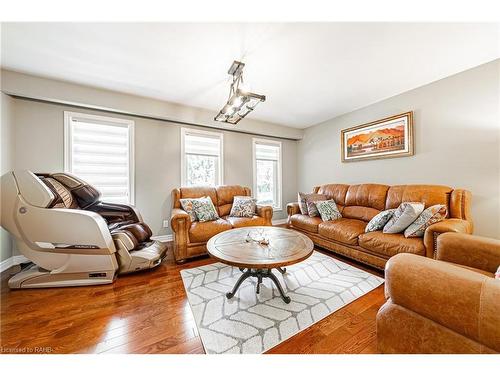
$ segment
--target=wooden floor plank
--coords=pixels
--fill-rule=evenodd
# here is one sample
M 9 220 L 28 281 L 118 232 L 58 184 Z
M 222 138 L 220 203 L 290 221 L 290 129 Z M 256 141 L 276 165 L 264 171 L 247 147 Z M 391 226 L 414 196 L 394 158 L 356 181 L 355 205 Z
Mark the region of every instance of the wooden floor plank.
M 174 262 L 170 243 L 168 256 L 160 266 L 153 270 L 119 277 L 114 284 L 101 286 L 43 289 L 10 290 L 7 285 L 8 274 L 4 272 L 1 279 L 1 306 L 0 339 L 3 349 L 47 347 L 54 353 L 205 353 L 185 292 L 179 270 L 213 263 L 209 257 L 203 257 L 180 266 Z M 375 315 L 384 301 L 383 285 L 381 286 L 270 350 L 269 353 L 376 353 Z M 341 260 L 380 276 L 380 272 L 337 256 Z M 320 249 L 324 254 L 333 255 Z

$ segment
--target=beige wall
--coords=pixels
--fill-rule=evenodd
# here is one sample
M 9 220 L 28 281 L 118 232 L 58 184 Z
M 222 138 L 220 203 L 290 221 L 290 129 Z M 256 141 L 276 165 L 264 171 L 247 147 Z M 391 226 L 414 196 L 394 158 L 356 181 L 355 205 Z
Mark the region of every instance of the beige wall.
M 500 91 L 500 59 L 492 62 L 396 96 L 306 129 L 304 136 L 298 146 L 298 185 L 300 190 L 309 191 L 314 185 L 334 182 L 351 184 L 371 182 L 390 184 L 405 184 L 418 183 L 439 184 L 469 189 L 473 196 L 472 208 L 476 234 L 500 238 Z M 340 162 L 340 130 L 403 112 L 414 110 L 414 123 L 416 154 L 412 157 L 344 163 Z
M 174 188 L 180 186 L 181 164 L 180 136 L 182 126 L 162 121 L 135 118 L 128 116 L 113 116 L 135 120 L 135 183 L 136 205 L 155 234 L 171 234 L 170 228 L 166 229 L 162 228 L 162 221 L 169 218 L 171 205 L 170 191 Z M 63 114 L 65 110 L 109 116 L 98 111 L 82 110 L 64 106 L 19 99 L 15 99 L 15 112 L 14 167 L 41 172 L 53 172 L 63 170 Z M 224 184 L 239 184 L 252 187 L 252 140 L 253 136 L 224 131 Z M 296 141 L 288 141 L 284 140 L 282 144 L 283 150 L 283 205 L 292 200 L 296 193 Z M 275 219 L 285 218 L 286 211 L 275 212 Z
M 12 129 L 13 120 L 12 116 L 13 108 L 13 99 L 3 93 L 1 94 L 0 113 L 1 124 L 0 135 L 0 170 L 0 174 L 4 174 L 12 168 L 12 155 L 13 151 L 12 144 Z M 12 249 L 11 240 L 9 234 L 0 227 L 0 262 L 12 256 Z

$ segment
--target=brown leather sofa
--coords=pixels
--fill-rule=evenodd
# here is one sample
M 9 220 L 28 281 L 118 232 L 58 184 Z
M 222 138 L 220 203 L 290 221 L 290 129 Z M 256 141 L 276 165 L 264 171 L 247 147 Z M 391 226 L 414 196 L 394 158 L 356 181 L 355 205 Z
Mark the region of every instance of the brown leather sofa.
M 438 237 L 436 260 L 405 254 L 396 255 L 387 262 L 385 276 L 387 301 L 380 309 L 377 316 L 377 339 L 379 351 L 383 353 L 500 353 L 500 280 L 494 280 L 494 273 L 500 264 L 500 241 L 481 237 L 454 233 L 446 233 Z
M 320 217 L 311 217 L 301 214 L 298 203 L 291 203 L 287 205 L 288 218 L 288 227 L 304 232 L 316 245 L 380 269 L 384 269 L 385 264 L 389 258 L 399 253 L 410 253 L 433 257 L 436 249 L 436 240 L 438 235 L 445 232 L 453 232 L 472 233 L 473 227 L 470 211 L 471 207 L 471 193 L 465 190 L 436 185 L 401 185 L 391 186 L 376 184 L 347 185 L 343 184 L 330 184 L 314 187 L 314 193 L 323 194 L 335 201 L 343 217 L 337 220 L 323 222 Z M 409 201 L 424 203 L 426 208 L 436 204 L 445 204 L 448 209 L 448 218 L 428 227 L 423 238 L 405 238 L 403 234 L 385 234 L 380 231 L 365 233 L 365 228 L 367 224 L 375 215 L 384 210 L 398 207 L 401 203 Z
M 229 229 L 247 226 L 268 226 L 272 225 L 273 210 L 271 206 L 263 206 L 257 205 L 256 215 L 251 218 L 233 217 L 229 216 L 235 196 L 251 196 L 251 191 L 248 187 L 244 187 L 237 185 L 231 186 L 205 187 L 185 187 L 177 188 L 172 191 L 172 202 L 173 206 L 171 216 L 171 225 L 174 235 L 174 254 L 176 262 L 182 262 L 189 258 L 195 257 L 206 253 L 206 243 L 210 238 L 219 233 Z M 181 208 L 180 199 L 185 198 L 199 198 L 206 196 L 210 197 L 220 217 L 218 220 L 206 222 L 192 222 L 187 212 Z

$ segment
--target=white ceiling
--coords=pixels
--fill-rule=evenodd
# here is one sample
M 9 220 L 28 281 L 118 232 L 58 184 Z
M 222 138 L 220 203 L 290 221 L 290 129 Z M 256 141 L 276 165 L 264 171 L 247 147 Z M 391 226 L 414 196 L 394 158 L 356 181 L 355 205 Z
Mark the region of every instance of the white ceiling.
M 134 23 L 3 23 L 2 28 L 2 66 L 7 69 L 209 109 L 215 112 L 221 108 L 228 95 L 229 81 L 228 69 L 233 60 L 238 59 L 246 63 L 244 78 L 249 89 L 268 97 L 249 117 L 294 127 L 303 128 L 495 59 L 500 57 L 498 24 L 348 23 L 229 24 Z

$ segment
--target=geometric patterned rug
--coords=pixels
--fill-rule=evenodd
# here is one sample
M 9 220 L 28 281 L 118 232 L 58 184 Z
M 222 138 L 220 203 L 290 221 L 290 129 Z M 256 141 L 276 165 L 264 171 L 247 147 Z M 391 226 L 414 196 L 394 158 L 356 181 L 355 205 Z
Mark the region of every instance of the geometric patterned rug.
M 263 279 L 259 295 L 255 293 L 256 283 L 255 277 L 246 279 L 234 297 L 228 300 L 224 294 L 231 290 L 241 273 L 238 268 L 218 263 L 182 270 L 181 275 L 204 348 L 207 353 L 262 353 L 317 322 L 382 284 L 384 279 L 376 276 L 318 252 L 314 252 L 309 258 L 300 263 L 287 267 L 287 271 L 283 276 L 275 270 L 273 272 L 279 279 L 286 293 L 292 301 L 286 305 L 268 278 Z

